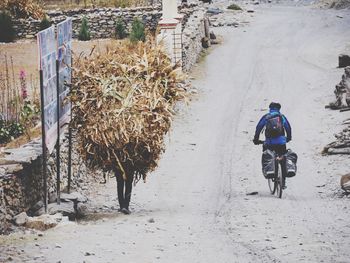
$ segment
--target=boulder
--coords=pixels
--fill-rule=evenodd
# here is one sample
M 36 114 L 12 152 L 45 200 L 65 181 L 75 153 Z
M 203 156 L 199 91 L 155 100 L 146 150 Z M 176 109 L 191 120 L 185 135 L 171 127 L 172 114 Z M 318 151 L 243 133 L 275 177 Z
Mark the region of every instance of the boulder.
M 23 212 L 17 215 L 13 218 L 14 222 L 17 226 L 22 226 L 26 224 L 28 220 L 28 214 L 27 216 L 26 212 Z
M 339 68 L 343 68 L 349 66 L 350 66 L 350 56 L 345 54 L 340 54 L 338 58 L 339 60 L 338 64 Z
M 50 215 L 46 214 L 36 217 L 30 217 L 29 216 L 28 221 L 25 225 L 26 227 L 34 229 L 41 231 L 44 231 L 51 228 L 55 227 L 58 223 L 66 221 L 68 221 L 69 220 L 62 215 L 63 214 L 58 213 L 54 215 Z
M 203 37 L 201 41 L 202 43 L 202 47 L 205 48 L 209 48 L 210 46 L 210 39 L 206 37 L 204 37 L 204 39 Z
M 75 203 L 82 203 L 87 202 L 87 197 L 77 192 L 73 192 L 71 193 L 61 193 L 60 196 L 61 201 L 65 201 L 63 202 L 69 201 L 73 201 Z
M 89 212 L 88 207 L 86 204 L 82 203 L 78 203 L 77 206 L 76 210 L 76 214 L 77 218 L 82 218 L 88 215 Z
M 38 216 L 45 213 L 44 205 L 43 201 L 38 201 L 35 205 L 28 210 L 28 214 L 31 216 Z
M 341 178 L 340 184 L 342 189 L 346 192 L 349 192 L 350 194 L 350 172 L 349 174 L 343 175 Z
M 61 202 L 59 206 L 57 203 L 53 203 L 48 205 L 48 211 L 47 209 L 48 214 L 53 215 L 59 213 L 65 216 L 68 216 L 69 220 L 74 220 L 76 216 L 76 213 L 74 207 L 74 203 L 71 201 L 67 201 L 69 202 Z

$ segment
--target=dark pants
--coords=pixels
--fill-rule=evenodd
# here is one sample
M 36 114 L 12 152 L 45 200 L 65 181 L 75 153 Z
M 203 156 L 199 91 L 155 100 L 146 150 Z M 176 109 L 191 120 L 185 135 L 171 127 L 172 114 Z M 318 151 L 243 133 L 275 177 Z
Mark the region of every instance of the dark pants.
M 129 205 L 131 197 L 132 189 L 133 178 L 133 174 L 128 174 L 127 176 L 127 180 L 124 180 L 124 179 L 121 173 L 116 171 L 115 173 L 117 182 L 118 202 L 119 200 L 120 209 L 124 208 L 129 209 Z
M 278 155 L 282 155 L 286 153 L 287 153 L 287 149 L 285 144 L 283 145 L 263 145 L 263 151 L 264 151 L 268 149 L 275 152 Z

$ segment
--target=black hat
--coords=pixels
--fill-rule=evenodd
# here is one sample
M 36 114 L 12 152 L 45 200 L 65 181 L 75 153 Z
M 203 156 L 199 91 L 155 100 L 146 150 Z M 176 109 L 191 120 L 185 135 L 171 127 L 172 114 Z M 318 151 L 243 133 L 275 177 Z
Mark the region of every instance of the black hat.
M 272 102 L 271 102 L 269 106 L 270 109 L 275 109 L 280 110 L 281 108 L 281 104 L 280 103 Z

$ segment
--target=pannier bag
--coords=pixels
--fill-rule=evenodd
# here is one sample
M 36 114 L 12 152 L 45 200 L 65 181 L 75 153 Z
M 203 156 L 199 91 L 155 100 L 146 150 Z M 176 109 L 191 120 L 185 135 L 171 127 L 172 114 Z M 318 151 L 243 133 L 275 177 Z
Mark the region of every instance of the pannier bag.
M 265 178 L 273 178 L 275 175 L 275 153 L 272 151 L 268 149 L 264 151 L 262 155 L 262 171 Z
M 296 166 L 297 160 L 297 154 L 292 151 L 293 150 L 288 149 L 287 153 L 285 154 L 286 162 L 286 177 L 293 177 L 296 175 L 297 169 L 297 164 Z

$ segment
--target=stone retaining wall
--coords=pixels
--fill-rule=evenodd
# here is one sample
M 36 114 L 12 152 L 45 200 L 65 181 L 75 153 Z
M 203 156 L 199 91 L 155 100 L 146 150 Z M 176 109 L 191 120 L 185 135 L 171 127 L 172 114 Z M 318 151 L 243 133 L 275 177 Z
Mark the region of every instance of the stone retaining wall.
M 123 20 L 129 33 L 131 27 L 131 23 L 135 18 L 139 18 L 144 24 L 148 31 L 155 32 L 159 21 L 162 15 L 160 6 L 155 7 L 123 8 L 107 8 L 85 9 L 77 9 L 66 11 L 49 11 L 47 14 L 51 20 L 55 25 L 63 21 L 68 17 L 72 17 L 73 23 L 73 38 L 77 38 L 81 24 L 82 18 L 85 17 L 88 19 L 88 23 L 92 38 L 115 38 L 115 23 L 119 18 Z M 30 19 L 20 19 L 14 20 L 14 22 L 17 38 L 25 38 L 30 39 L 35 38 L 36 34 L 40 31 L 40 21 L 29 18 Z M 194 12 L 197 5 L 193 4 L 188 7 L 180 9 L 180 13 L 184 14 L 184 23 L 186 22 L 188 17 Z
M 42 155 L 41 142 L 39 139 L 30 142 L 17 149 L 11 149 L 5 150 L 0 158 L 0 234 L 6 231 L 7 222 L 11 221 L 14 216 L 24 211 L 28 211 L 32 207 L 39 201 L 43 199 L 44 193 L 43 184 L 42 161 Z M 98 180 L 102 180 L 102 173 L 88 170 L 76 152 L 72 152 L 72 180 L 71 185 L 72 189 L 88 190 L 89 186 Z M 57 197 L 56 192 L 56 151 L 55 149 L 48 159 L 48 175 L 47 179 L 48 189 L 48 199 L 49 203 L 56 202 Z M 66 190 L 68 182 L 67 174 L 68 152 L 68 140 L 63 138 L 61 144 L 61 183 L 60 187 L 62 191 Z
M 182 38 L 183 44 L 182 56 L 183 60 L 183 71 L 189 71 L 197 61 L 203 48 L 202 45 L 202 40 L 205 36 L 205 31 L 204 20 L 206 19 L 205 10 L 203 9 L 199 9 L 192 14 L 188 19 L 186 25 L 183 30 L 183 34 Z

